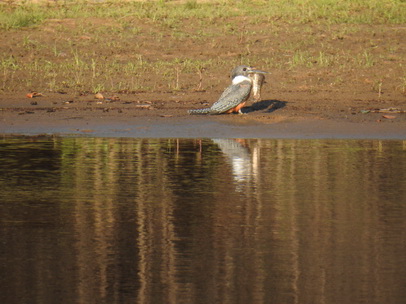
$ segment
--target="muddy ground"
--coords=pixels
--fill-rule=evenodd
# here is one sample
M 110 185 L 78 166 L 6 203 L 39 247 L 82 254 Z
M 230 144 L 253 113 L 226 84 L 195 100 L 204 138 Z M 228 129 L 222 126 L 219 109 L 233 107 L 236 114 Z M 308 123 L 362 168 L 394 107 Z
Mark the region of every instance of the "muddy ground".
M 238 126 L 255 125 L 264 131 L 277 125 L 288 126 L 303 122 L 328 122 L 330 132 L 334 133 L 334 124 L 337 131 L 345 124 L 348 135 L 352 130 L 365 130 L 366 137 L 380 130 L 390 130 L 406 138 L 406 26 L 394 25 L 334 25 L 330 26 L 309 24 L 294 25 L 275 22 L 251 23 L 244 17 L 221 20 L 205 25 L 203 34 L 198 22 L 183 19 L 176 27 L 159 25 L 143 20 L 129 20 L 124 27 L 112 21 L 93 18 L 85 20 L 51 20 L 32 28 L 3 31 L 0 49 L 3 58 L 12 58 L 20 68 L 12 71 L 3 68 L 2 89 L 0 93 L 0 133 L 7 133 L 42 133 L 81 133 L 92 134 L 101 125 L 120 123 L 120 130 L 142 130 L 142 122 L 155 123 L 165 122 L 165 128 L 182 125 L 177 134 L 168 133 L 171 137 L 182 136 L 181 130 L 201 124 L 201 136 L 213 136 L 204 132 L 204 122 Z M 191 117 L 186 110 L 210 106 L 230 82 L 229 73 L 234 66 L 245 62 L 272 73 L 267 78 L 262 93 L 262 101 L 255 103 L 251 100 L 243 110 L 245 115 L 225 115 L 205 117 Z M 40 66 L 46 61 L 55 63 L 55 67 L 74 58 L 79 53 L 84 62 L 113 60 L 122 65 L 141 58 L 152 70 L 141 70 L 136 76 L 137 86 L 131 87 L 131 75 L 119 70 L 100 70 L 95 77 L 94 71 L 80 71 L 75 83 L 69 81 L 69 71 L 49 72 L 34 71 L 30 63 L 35 62 Z M 201 69 L 182 69 L 184 60 L 199 61 Z M 161 62 L 167 62 L 177 71 L 159 73 Z M 86 82 L 99 83 L 101 96 L 95 97 L 95 85 L 91 86 Z M 240 127 L 237 135 L 231 129 L 226 136 L 235 137 L 242 136 Z M 128 86 L 121 88 L 114 84 L 119 80 Z M 38 92 L 38 96 L 29 99 L 27 93 Z M 117 34 L 109 34 L 109 27 L 116 28 Z M 243 33 L 237 29 L 242 23 L 244 27 Z M 326 125 L 322 123 L 313 132 Z

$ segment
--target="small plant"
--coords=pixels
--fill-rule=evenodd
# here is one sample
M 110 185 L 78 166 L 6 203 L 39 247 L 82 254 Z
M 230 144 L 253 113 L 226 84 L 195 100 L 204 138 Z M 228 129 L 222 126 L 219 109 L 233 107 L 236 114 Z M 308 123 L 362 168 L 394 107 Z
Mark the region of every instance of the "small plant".
M 1 59 L 0 62 L 0 66 L 1 66 L 3 70 L 10 70 L 15 71 L 19 69 L 19 65 L 13 56 L 9 56 L 9 57 Z
M 193 10 L 197 8 L 198 6 L 198 5 L 196 0 L 189 0 L 184 4 L 184 8 L 188 10 Z
M 378 98 L 380 98 L 383 92 L 382 91 L 383 80 L 381 79 L 377 81 L 376 80 L 374 84 L 373 85 L 373 90 L 378 93 Z
M 97 93 L 104 91 L 105 91 L 105 86 L 103 84 L 97 83 L 97 84 L 93 86 L 92 91 L 92 93 L 96 94 Z
M 307 51 L 301 51 L 299 50 L 294 53 L 289 62 L 290 67 L 292 68 L 298 66 L 305 66 L 310 64 L 310 57 Z
M 366 67 L 372 67 L 375 63 L 373 56 L 366 50 L 362 53 L 362 54 L 357 57 L 358 64 L 361 66 Z
M 332 57 L 326 54 L 322 51 L 320 51 L 317 60 L 318 65 L 324 67 L 330 66 L 332 62 Z
M 8 88 L 8 84 L 11 84 L 14 80 L 14 78 L 16 71 L 20 69 L 20 67 L 12 55 L 7 58 L 4 58 L 0 60 L 0 66 L 2 70 L 2 76 L 3 80 L 2 89 L 5 90 Z
M 401 83 L 398 87 L 397 85 L 397 89 L 401 89 L 399 90 L 404 94 L 406 94 L 406 74 L 405 76 L 400 78 L 401 82 Z

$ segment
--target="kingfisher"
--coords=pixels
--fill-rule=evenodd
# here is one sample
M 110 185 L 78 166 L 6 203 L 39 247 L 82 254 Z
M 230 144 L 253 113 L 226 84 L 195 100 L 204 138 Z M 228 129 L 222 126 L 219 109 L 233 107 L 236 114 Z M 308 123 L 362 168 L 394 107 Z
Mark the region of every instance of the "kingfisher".
M 220 97 L 210 108 L 188 110 L 188 114 L 221 114 L 225 113 L 227 114 L 235 112 L 236 113 L 242 114 L 241 109 L 245 104 L 250 95 L 251 91 L 253 87 L 253 79 L 249 76 L 253 74 L 267 74 L 268 72 L 257 70 L 249 66 L 245 65 L 240 65 L 233 69 L 231 73 L 231 77 L 232 81 L 231 85 L 226 88 Z

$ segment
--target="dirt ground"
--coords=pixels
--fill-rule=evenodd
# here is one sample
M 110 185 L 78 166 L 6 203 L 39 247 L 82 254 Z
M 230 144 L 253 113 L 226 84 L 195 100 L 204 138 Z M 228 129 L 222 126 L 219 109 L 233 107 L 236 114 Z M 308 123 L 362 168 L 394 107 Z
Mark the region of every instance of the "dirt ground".
M 366 124 L 376 130 L 390 128 L 406 135 L 406 27 L 397 25 L 337 25 L 326 28 L 320 25 L 254 24 L 244 22 L 244 17 L 221 21 L 229 26 L 216 33 L 218 25 L 206 26 L 205 31 L 207 38 L 197 39 L 193 33 L 198 31 L 198 26 L 189 20 L 184 20 L 177 31 L 183 35 L 174 35 L 174 28 L 133 20 L 132 26 L 137 28 L 136 38 L 129 34 L 114 35 L 98 32 L 98 43 L 94 41 L 95 32 L 102 22 L 106 25 L 110 21 L 94 19 L 86 20 L 87 29 L 83 31 L 83 24 L 74 20 L 51 20 L 40 26 L 23 30 L 7 31 L 2 33 L 0 51 L 4 58 L 13 57 L 20 65 L 26 67 L 12 73 L 4 69 L 2 77 L 3 88 L 0 92 L 0 133 L 25 133 L 19 126 L 24 126 L 27 132 L 33 127 L 41 125 L 44 132 L 49 124 L 49 134 L 56 125 L 64 126 L 68 120 L 72 129 L 91 133 L 96 125 L 124 121 L 131 127 L 131 122 L 145 120 L 158 122 L 164 119 L 167 126 L 187 120 L 187 124 L 206 121 L 230 123 L 241 125 L 254 124 L 267 128 L 271 125 L 295 123 L 303 121 L 323 121 L 343 123 L 352 123 L 354 130 Z M 85 61 L 94 58 L 107 61 L 113 57 L 121 63 L 131 62 L 140 57 L 152 67 L 157 62 L 192 59 L 208 63 L 198 72 L 191 70 L 179 73 L 171 78 L 160 74 L 158 64 L 154 68 L 154 72 L 144 72 L 137 75 L 138 88 L 119 89 L 105 85 L 99 98 L 85 84 L 74 86 L 65 81 L 63 73 L 53 76 L 54 83 L 62 84 L 53 88 L 43 79 L 50 76 L 29 70 L 29 63 L 38 59 L 44 61 L 70 60 L 73 44 Z M 243 110 L 244 115 L 233 114 L 205 117 L 191 117 L 186 110 L 206 107 L 215 102 L 230 81 L 229 76 L 231 68 L 241 63 L 246 63 L 270 72 L 262 91 L 262 101 L 255 103 L 251 100 Z M 105 77 L 107 84 L 119 79 L 125 82 L 129 75 L 117 71 L 109 78 Z M 244 23 L 244 36 L 238 31 L 229 30 Z M 41 93 L 31 99 L 26 95 L 33 92 Z M 81 74 L 82 81 L 86 82 L 88 74 Z M 110 47 L 102 43 L 107 40 L 111 42 Z M 159 32 L 160 39 L 150 34 Z M 91 122 L 92 127 L 86 128 L 86 122 Z M 78 127 L 73 127 L 76 120 Z M 323 62 L 322 54 L 327 61 Z

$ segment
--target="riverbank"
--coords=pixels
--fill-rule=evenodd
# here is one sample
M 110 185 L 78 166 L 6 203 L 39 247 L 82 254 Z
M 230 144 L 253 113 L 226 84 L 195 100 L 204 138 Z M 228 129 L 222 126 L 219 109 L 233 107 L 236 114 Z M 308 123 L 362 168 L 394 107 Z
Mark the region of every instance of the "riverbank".
M 103 3 L 81 2 L 12 5 L 0 4 L 0 134 L 86 134 L 100 136 L 111 134 L 113 129 L 131 130 L 129 136 L 142 136 L 141 129 L 163 131 L 145 132 L 149 136 L 194 136 L 213 137 L 224 131 L 228 137 L 289 136 L 305 137 L 307 130 L 314 136 L 399 137 L 406 129 L 406 88 L 405 67 L 406 39 L 405 4 L 389 1 L 359 1 L 343 1 L 338 5 L 320 0 L 292 5 L 292 1 L 262 2 L 209 1 L 107 2 Z M 191 117 L 186 110 L 210 106 L 230 83 L 229 74 L 235 65 L 248 64 L 269 72 L 262 93 L 262 101 L 254 104 L 251 100 L 243 110 L 247 115 L 226 115 L 211 117 Z
M 306 103 L 295 101 L 291 107 L 287 102 L 276 100 L 264 101 L 244 108 L 245 115 L 192 116 L 187 114 L 188 103 L 147 101 L 131 102 L 126 99 L 107 103 L 95 100 L 83 101 L 78 100 L 87 98 L 81 96 L 77 101 L 65 101 L 63 97 L 58 101 L 54 98 L 48 99 L 44 96 L 36 98 L 36 105 L 29 104 L 24 106 L 16 104 L 0 111 L 0 133 L 4 135 L 44 135 L 114 137 L 170 138 L 309 138 L 406 139 L 406 122 L 404 113 L 395 113 L 363 112 L 364 107 L 360 106 L 360 109 L 346 108 L 327 111 L 297 111 L 301 106 L 305 107 Z

